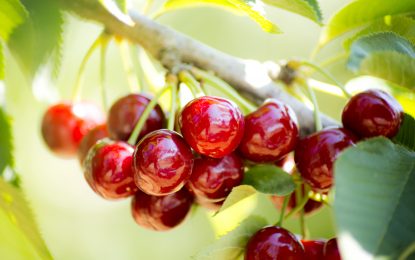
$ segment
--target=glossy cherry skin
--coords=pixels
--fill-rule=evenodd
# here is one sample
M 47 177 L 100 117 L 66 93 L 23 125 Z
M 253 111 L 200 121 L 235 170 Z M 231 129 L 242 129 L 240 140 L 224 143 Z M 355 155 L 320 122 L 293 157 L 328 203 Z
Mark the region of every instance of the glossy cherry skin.
M 106 124 L 100 124 L 89 131 L 83 138 L 78 149 L 77 156 L 78 154 L 78 159 L 82 166 L 84 159 L 85 159 L 90 148 L 98 141 L 104 138 L 108 137 L 108 133 Z
M 222 158 L 218 159 L 207 157 L 203 157 L 195 159 L 191 177 L 187 183 L 187 187 L 192 191 L 199 200 L 206 200 L 214 202 L 218 202 L 224 200 L 231 191 L 233 187 L 240 185 L 242 181 L 244 173 L 244 167 L 242 159 L 234 153 L 232 153 Z
M 299 129 L 296 117 L 292 109 L 288 106 L 274 99 L 269 99 L 260 107 L 255 111 L 245 117 L 245 129 L 244 136 L 239 147 L 239 150 L 245 159 L 255 162 L 270 162 L 279 160 L 294 149 L 299 137 Z
M 332 238 L 325 243 L 323 251 L 324 257 L 325 260 L 341 260 L 341 257 L 336 238 Z
M 140 191 L 137 192 L 132 201 L 131 206 L 133 217 L 137 224 L 145 228 L 158 231 L 165 231 L 173 228 L 179 225 L 185 219 L 189 212 L 193 201 L 192 195 L 185 189 L 182 189 L 175 193 L 164 196 L 152 196 Z
M 59 156 L 66 158 L 76 156 L 78 148 L 82 139 L 91 129 L 100 124 L 104 123 L 105 117 L 101 110 L 92 103 L 80 102 L 77 103 L 63 102 L 54 105 L 48 108 L 43 117 L 42 122 L 41 130 L 43 138 L 50 150 Z
M 138 189 L 134 182 L 132 167 L 132 163 L 134 148 L 125 142 L 117 141 L 111 141 L 108 139 L 104 139 L 97 142 L 89 151 L 84 163 L 84 176 L 88 183 L 95 192 L 102 197 L 108 199 L 120 199 L 134 195 Z
M 323 205 L 322 203 L 311 199 L 309 199 L 305 205 L 304 208 L 304 213 L 308 215 L 316 211 L 322 207 Z M 286 210 L 289 211 L 297 206 L 296 195 L 294 191 L 290 196 Z M 276 208 L 281 209 L 283 205 L 284 199 L 286 197 L 280 196 L 272 196 L 271 198 Z M 303 188 L 303 193 L 304 191 L 304 186 L 302 186 Z M 304 194 L 301 195 L 304 196 Z
M 120 140 L 127 141 L 133 131 L 134 128 L 145 109 L 151 100 L 147 97 L 141 94 L 130 94 L 117 100 L 110 108 L 108 116 L 108 130 L 111 138 L 115 140 Z M 156 105 L 149 115 L 138 137 L 137 142 L 148 133 L 163 128 L 165 119 L 164 113 L 159 105 Z
M 349 131 L 343 128 L 335 128 L 333 129 L 326 129 L 306 137 L 299 142 L 295 151 L 295 160 L 297 167 L 301 174 L 304 181 L 308 183 L 314 191 L 325 193 L 329 191 L 333 183 L 333 164 L 341 151 L 346 148 L 352 145 L 357 141 L 357 137 L 355 136 Z
M 248 242 L 245 253 L 245 260 L 274 260 L 278 259 L 291 260 L 304 260 L 304 249 L 302 245 L 295 236 L 295 235 L 283 228 L 278 226 L 269 226 L 271 227 L 266 227 L 260 230 L 253 235 Z
M 373 89 L 358 94 L 352 97 L 344 108 L 342 115 L 342 120 L 343 126 L 362 138 L 366 138 L 378 136 L 393 137 L 398 133 L 404 115 L 402 107 L 394 98 L 384 91 Z
M 134 172 L 134 178 L 137 185 L 141 190 L 150 195 L 161 196 L 176 192 L 182 188 L 191 175 L 193 164 L 193 155 L 191 149 L 180 135 L 173 131 L 162 129 L 153 132 L 145 136 L 138 144 L 135 149 L 133 166 Z
M 323 251 L 325 243 L 325 241 L 321 240 L 301 240 L 301 242 L 304 248 L 305 253 L 304 255 L 306 260 L 323 260 Z
M 232 102 L 223 98 L 208 96 L 203 96 L 190 101 L 183 109 L 179 118 L 179 123 L 183 136 L 186 141 L 194 150 L 203 155 L 215 158 L 221 158 L 229 154 L 235 150 L 239 144 L 243 136 L 244 128 L 244 119 L 241 110 Z

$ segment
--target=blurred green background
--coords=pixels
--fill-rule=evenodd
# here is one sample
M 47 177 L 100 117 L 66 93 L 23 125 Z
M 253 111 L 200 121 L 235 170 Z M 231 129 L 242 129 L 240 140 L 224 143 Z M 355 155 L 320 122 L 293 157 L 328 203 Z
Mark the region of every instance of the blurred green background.
M 169 232 L 162 233 L 145 230 L 135 224 L 130 214 L 129 201 L 108 202 L 99 197 L 90 189 L 85 181 L 77 160 L 65 160 L 57 158 L 47 150 L 40 135 L 40 124 L 42 115 L 47 106 L 60 99 L 69 99 L 79 65 L 84 54 L 102 29 L 97 25 L 66 15 L 65 19 L 62 67 L 57 79 L 51 80 L 49 69 L 45 68 L 35 80 L 32 86 L 28 84 L 11 55 L 6 52 L 6 96 L 7 110 L 13 120 L 16 167 L 22 178 L 22 187 L 33 210 L 41 232 L 50 251 L 56 259 L 188 259 L 200 249 L 214 241 L 217 236 L 233 228 L 245 215 L 254 214 L 265 216 L 272 224 L 278 217 L 278 212 L 272 208 L 266 197 L 261 196 L 231 210 L 219 217 L 212 217 L 212 213 L 202 208 L 197 208 L 181 226 Z M 321 27 L 299 16 L 273 8 L 267 8 L 267 16 L 284 30 L 284 34 L 276 35 L 265 33 L 253 22 L 244 16 L 236 16 L 223 10 L 207 7 L 200 7 L 172 12 L 161 17 L 159 21 L 224 52 L 243 58 L 263 60 L 276 60 L 297 57 L 307 58 L 317 43 Z M 111 102 L 128 92 L 126 77 L 122 68 L 119 49 L 112 42 L 107 57 L 107 82 Z M 87 65 L 83 98 L 100 103 L 99 80 L 99 58 L 98 51 Z M 335 233 L 329 209 L 324 209 L 317 214 L 306 218 L 312 237 L 331 237 Z M 10 255 L 0 256 L 3 259 L 27 259 L 31 252 L 30 245 L 15 245 L 6 228 L 0 228 L 1 232 L 0 247 L 18 251 Z M 322 111 L 338 119 L 344 100 L 320 92 L 318 96 Z M 320 0 L 325 19 L 349 1 Z M 331 44 L 319 57 L 327 56 L 339 50 L 341 46 Z M 285 225 L 298 234 L 297 218 L 293 218 Z M 341 64 L 330 68 L 341 79 L 345 72 Z

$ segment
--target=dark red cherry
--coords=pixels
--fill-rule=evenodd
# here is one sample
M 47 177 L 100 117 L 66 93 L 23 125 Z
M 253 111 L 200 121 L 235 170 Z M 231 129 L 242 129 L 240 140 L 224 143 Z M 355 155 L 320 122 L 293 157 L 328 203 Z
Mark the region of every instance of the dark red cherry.
M 191 176 L 187 184 L 188 188 L 192 191 L 199 200 L 208 200 L 214 202 L 223 201 L 231 191 L 233 187 L 237 186 L 242 182 L 244 170 L 243 160 L 233 153 L 232 153 L 220 159 L 205 157 L 198 158 L 194 160 L 194 164 Z
M 189 212 L 193 201 L 192 195 L 185 189 L 182 189 L 175 193 L 164 196 L 152 196 L 140 191 L 139 190 L 133 198 L 131 206 L 133 217 L 137 224 L 145 228 L 158 231 L 163 231 L 171 229 L 177 226 L 185 219 Z
M 310 214 L 316 211 L 322 207 L 324 203 L 309 199 L 305 205 L 304 208 L 304 213 L 306 214 Z M 296 194 L 294 191 L 290 196 L 286 210 L 289 211 L 297 206 Z M 286 197 L 280 196 L 272 196 L 271 198 L 273 202 L 277 209 L 281 209 L 283 205 L 284 199 Z M 304 185 L 302 185 L 303 191 L 304 193 Z M 301 194 L 302 197 L 305 194 Z
M 398 132 L 404 115 L 402 107 L 395 99 L 384 91 L 373 89 L 358 94 L 352 97 L 344 108 L 342 115 L 342 122 L 344 127 L 352 131 L 357 135 L 364 138 L 379 136 L 394 137 Z
M 245 129 L 244 136 L 239 147 L 239 149 L 244 158 L 254 162 L 270 162 L 280 160 L 288 153 L 294 149 L 298 139 L 299 135 L 298 125 L 296 117 L 292 109 L 288 106 L 274 99 L 269 99 L 260 107 L 255 111 L 245 117 Z
M 134 156 L 134 161 L 133 165 L 135 181 L 138 187 L 147 194 L 159 196 L 170 194 L 175 192 L 181 189 L 189 178 L 191 174 L 193 165 L 193 155 L 191 149 L 180 135 L 173 131 L 162 129 L 153 132 L 147 135 L 140 141 L 135 149 Z
M 305 253 L 304 256 L 305 256 L 304 259 L 309 260 L 322 260 L 326 258 L 323 258 L 323 250 L 325 243 L 325 241 L 321 240 L 301 240 L 301 242 L 304 248 Z
M 302 245 L 295 235 L 283 228 L 278 226 L 269 226 L 271 227 L 266 227 L 260 230 L 252 236 L 248 242 L 246 249 L 245 256 L 245 260 L 274 260 L 278 259 L 291 260 L 304 260 L 304 250 Z
M 63 102 L 54 105 L 48 108 L 43 117 L 41 129 L 43 138 L 49 148 L 56 154 L 62 157 L 71 157 L 76 156 L 77 150 L 83 137 L 93 128 L 99 124 L 104 123 L 105 117 L 101 110 L 95 105 L 91 103 L 81 102 L 77 103 Z
M 308 183 L 313 190 L 320 192 L 328 192 L 333 184 L 333 164 L 340 152 L 344 149 L 354 144 L 358 139 L 349 131 L 343 128 L 336 128 L 334 129 L 326 129 L 306 137 L 299 142 L 295 151 L 295 160 L 297 167 L 301 174 L 304 181 Z
M 341 260 L 341 257 L 336 238 L 332 238 L 325 243 L 323 251 L 324 256 L 324 260 Z
M 97 141 L 102 139 L 108 137 L 108 133 L 106 124 L 102 124 L 95 127 L 88 132 L 84 137 L 81 142 L 77 152 L 79 161 L 80 161 L 81 165 L 82 165 L 84 160 L 86 157 L 89 150 Z
M 276 162 L 275 165 L 281 168 L 288 173 L 292 174 L 295 169 L 294 153 L 290 153 L 284 157 Z
M 183 109 L 180 116 L 179 123 L 183 136 L 186 141 L 194 150 L 203 155 L 215 158 L 221 158 L 229 154 L 235 150 L 239 144 L 242 138 L 244 130 L 244 120 L 241 110 L 232 102 L 223 98 L 208 96 L 204 96 L 190 101 Z
M 139 119 L 147 106 L 151 100 L 147 97 L 141 94 L 130 94 L 121 98 L 112 105 L 109 111 L 108 118 L 108 129 L 111 139 L 127 141 Z M 156 105 L 149 115 L 138 137 L 137 142 L 148 133 L 163 128 L 165 117 L 160 105 Z
M 132 158 L 134 150 L 132 146 L 124 142 L 118 141 L 111 141 L 108 139 L 104 139 L 99 141 L 90 149 L 84 162 L 84 175 L 91 188 L 99 195 L 107 199 L 118 199 L 127 197 L 135 194 L 138 189 L 134 182 L 132 167 Z

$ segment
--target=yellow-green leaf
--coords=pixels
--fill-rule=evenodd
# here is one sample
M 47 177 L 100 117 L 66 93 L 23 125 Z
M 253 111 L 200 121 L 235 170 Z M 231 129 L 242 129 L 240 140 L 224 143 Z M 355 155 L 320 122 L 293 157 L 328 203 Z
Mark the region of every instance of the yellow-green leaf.
M 0 4 L 0 38 L 7 41 L 10 34 L 14 28 L 23 22 L 26 17 L 27 13 L 26 13 L 25 9 L 19 0 L 2 0 Z
M 228 196 L 219 210 L 216 214 L 218 214 L 235 205 L 257 194 L 257 192 L 252 186 L 248 185 L 239 185 L 241 186 L 234 187 L 231 192 Z
M 264 3 L 298 14 L 312 20 L 313 21 L 321 25 L 323 17 L 318 3 L 317 0 L 264 0 Z

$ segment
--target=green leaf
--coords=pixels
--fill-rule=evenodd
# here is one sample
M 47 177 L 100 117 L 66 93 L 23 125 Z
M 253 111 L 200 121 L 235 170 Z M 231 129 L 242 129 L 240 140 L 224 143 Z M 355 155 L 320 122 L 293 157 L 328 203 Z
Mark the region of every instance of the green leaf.
M 24 23 L 17 27 L 10 36 L 8 45 L 16 59 L 24 72 L 31 80 L 39 67 L 46 62 L 49 57 L 59 48 L 62 42 L 62 28 L 63 20 L 58 1 L 50 0 L 35 1 L 31 0 L 24 0 L 22 2 L 29 13 L 29 16 Z
M 2 43 L 0 41 L 0 80 L 3 80 L 4 78 L 4 62 L 3 47 Z
M 10 121 L 6 114 L 5 113 L 1 107 L 0 110 L 0 176 L 1 176 L 7 166 L 8 166 L 12 167 L 14 164 L 12 152 L 13 151 L 12 140 L 12 134 Z
M 362 62 L 358 72 L 362 74 L 374 76 L 387 80 L 388 80 L 401 86 L 411 89 L 415 89 L 415 59 L 403 54 L 395 52 L 385 51 L 387 52 L 381 52 L 375 53 L 371 55 Z
M 244 177 L 243 184 L 251 185 L 258 191 L 263 193 L 276 195 L 283 196 L 287 195 L 294 191 L 295 185 L 292 176 L 276 166 L 272 165 L 256 165 L 250 169 L 246 172 Z
M 180 8 L 191 7 L 207 4 L 221 7 L 227 10 L 231 10 L 237 13 L 244 14 L 248 15 L 251 19 L 258 23 L 264 31 L 271 33 L 281 33 L 282 31 L 274 24 L 263 16 L 263 10 L 259 11 L 257 10 L 262 8 L 255 0 L 195 0 L 169 0 L 165 2 L 162 8 L 157 14 L 156 16 L 159 16 L 169 11 L 175 10 Z
M 19 0 L 2 0 L 0 7 L 0 37 L 5 41 L 7 41 L 11 32 L 12 32 L 14 28 L 23 22 L 27 15 L 25 9 L 22 5 Z
M 415 47 L 406 39 L 394 33 L 390 32 L 383 32 L 362 37 L 357 40 L 353 43 L 351 47 L 351 51 L 348 62 L 348 68 L 355 72 L 358 71 L 361 64 L 364 59 L 370 56 L 374 53 L 386 51 L 391 51 L 403 54 L 415 59 Z
M 395 145 L 388 139 L 382 137 L 371 139 L 358 143 L 356 147 L 349 148 L 340 155 L 335 164 L 335 185 L 336 191 L 334 205 L 335 215 L 339 233 L 340 250 L 345 259 L 397 259 L 401 252 L 413 242 L 415 237 L 415 153 L 410 151 L 399 145 Z
M 415 12 L 415 1 L 411 0 L 401 0 L 397 1 L 385 0 L 358 0 L 352 2 L 341 9 L 331 17 L 329 21 L 321 35 L 319 43 L 320 47 L 325 45 L 332 40 L 345 33 L 358 28 L 388 15 L 395 15 L 413 13 Z
M 246 245 L 248 241 L 258 230 L 262 228 L 268 224 L 264 218 L 257 216 L 251 216 L 246 219 L 235 229 L 222 237 L 209 246 L 200 251 L 194 258 L 198 260 L 208 259 L 223 260 L 229 260 L 238 259 L 244 252 Z
M 410 115 L 406 113 L 405 112 L 404 117 L 402 124 L 398 133 L 393 139 L 396 142 L 407 147 L 407 148 L 411 149 L 415 151 L 415 119 Z
M 343 46 L 349 52 L 351 47 L 352 43 L 363 36 L 367 36 L 373 34 L 383 32 L 392 32 L 404 38 L 405 38 L 413 44 L 415 44 L 415 20 L 408 17 L 401 16 L 393 17 L 388 17 L 388 18 L 377 20 L 373 22 L 367 27 L 354 35 L 350 38 L 344 41 Z
M 7 233 L 6 238 L 13 237 L 21 241 L 13 241 L 17 248 L 19 251 L 15 252 L 8 252 L 8 254 L 14 254 L 18 255 L 23 254 L 23 251 L 29 251 L 32 255 L 28 259 L 52 259 L 52 258 L 42 238 L 32 215 L 32 213 L 20 191 L 9 184 L 0 179 L 0 222 L 5 226 L 7 222 L 7 228 L 14 233 Z M 2 255 L 9 250 L 13 250 L 13 248 L 2 248 Z M 23 247 L 30 247 L 30 251 Z
M 251 198 L 257 194 L 257 192 L 252 186 L 246 185 L 241 185 L 233 188 L 231 192 L 227 197 L 221 207 L 215 215 L 216 215 L 237 204 L 245 200 L 246 199 Z
M 264 0 L 264 3 L 295 13 L 296 13 L 309 19 L 321 25 L 322 23 L 322 19 L 323 19 L 321 10 L 319 4 L 317 0 Z

